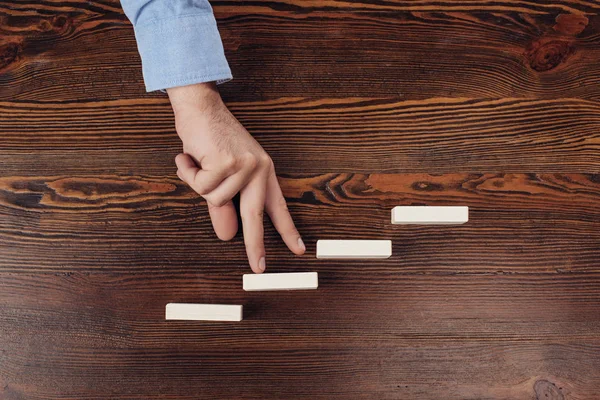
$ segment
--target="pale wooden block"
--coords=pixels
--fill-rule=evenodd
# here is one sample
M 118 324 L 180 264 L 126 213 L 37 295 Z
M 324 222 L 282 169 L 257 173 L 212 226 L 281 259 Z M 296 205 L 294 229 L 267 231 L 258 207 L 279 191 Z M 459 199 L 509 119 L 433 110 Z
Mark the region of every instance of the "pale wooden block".
M 392 209 L 392 224 L 436 224 L 440 225 L 461 224 L 468 222 L 469 216 L 469 208 L 465 206 L 399 206 Z
M 260 291 L 283 290 L 298 290 L 317 289 L 318 285 L 318 276 L 317 272 L 308 272 L 304 273 L 274 273 L 252 274 L 243 274 L 243 289 L 246 291 Z
M 382 259 L 389 258 L 392 254 L 392 244 L 391 240 L 317 240 L 317 258 L 322 259 Z
M 241 321 L 242 319 L 243 305 L 237 305 L 203 304 L 179 303 L 170 303 L 166 305 L 166 320 L 192 320 L 215 321 Z

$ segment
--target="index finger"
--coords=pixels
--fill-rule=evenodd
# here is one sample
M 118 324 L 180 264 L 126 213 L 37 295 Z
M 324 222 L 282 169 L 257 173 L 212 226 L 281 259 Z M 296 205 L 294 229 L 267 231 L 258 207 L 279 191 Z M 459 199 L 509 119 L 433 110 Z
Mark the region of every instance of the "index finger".
M 264 228 L 263 224 L 266 190 L 266 177 L 262 174 L 258 174 L 240 191 L 240 212 L 243 228 L 243 234 L 249 262 L 252 270 L 256 273 L 263 273 L 266 267 L 264 243 Z

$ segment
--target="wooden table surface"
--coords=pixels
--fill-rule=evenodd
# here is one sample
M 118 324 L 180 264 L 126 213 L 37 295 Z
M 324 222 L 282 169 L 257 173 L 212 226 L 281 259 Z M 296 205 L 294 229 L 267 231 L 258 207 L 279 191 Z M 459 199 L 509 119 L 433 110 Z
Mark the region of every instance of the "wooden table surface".
M 235 80 L 222 86 L 222 95 L 233 112 L 273 157 L 288 204 L 309 249 L 301 258 L 289 253 L 271 225 L 266 226 L 267 263 L 271 272 L 319 271 L 320 287 L 316 292 L 243 292 L 241 275 L 249 272 L 241 236 L 223 244 L 214 236 L 204 202 L 176 178 L 173 158 L 180 150 L 169 102 L 163 93 L 145 93 L 133 32 L 117 0 L 0 0 L 0 399 L 178 399 L 600 399 L 600 2 L 596 0 L 515 1 L 297 0 L 212 1 Z M 393 257 L 387 260 L 363 261 L 316 260 L 315 240 L 338 238 L 393 239 Z M 390 209 L 397 205 L 467 205 L 471 210 L 469 223 L 461 226 L 391 226 Z M 244 321 L 237 323 L 164 321 L 165 304 L 171 302 L 244 304 Z

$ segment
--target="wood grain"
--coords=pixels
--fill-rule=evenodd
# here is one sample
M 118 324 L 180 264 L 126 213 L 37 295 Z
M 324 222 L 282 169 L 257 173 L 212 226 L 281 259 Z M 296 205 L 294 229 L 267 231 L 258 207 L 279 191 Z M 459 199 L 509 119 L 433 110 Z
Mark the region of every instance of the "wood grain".
M 239 101 L 274 99 L 284 96 L 330 97 L 334 94 L 343 97 L 398 97 L 409 100 L 442 97 L 492 98 L 509 97 L 543 98 L 572 97 L 600 101 L 596 62 L 600 57 L 598 2 L 560 2 L 540 5 L 535 2 L 419 2 L 305 2 L 296 0 L 268 2 L 215 2 L 215 9 L 229 61 L 236 78 L 235 84 L 222 86 L 225 99 Z M 26 2 L 0 2 L 0 16 L 4 16 L 0 71 L 1 100 L 64 100 L 136 98 L 144 95 L 141 74 L 132 30 L 115 2 L 71 2 L 71 7 L 59 7 L 54 1 L 33 5 Z
M 394 261 L 374 260 L 369 263 L 371 272 L 376 269 L 385 274 L 398 272 L 437 273 L 573 272 L 590 271 L 599 272 L 600 244 L 600 179 L 598 175 L 501 175 L 497 174 L 443 175 L 376 175 L 328 174 L 314 177 L 281 179 L 282 186 L 309 248 L 309 255 L 298 258 L 291 257 L 275 231 L 269 226 L 267 232 L 269 260 L 299 268 L 315 268 L 321 271 L 330 264 L 314 259 L 314 244 L 317 239 L 354 238 L 394 238 Z M 240 237 L 230 244 L 217 243 L 205 207 L 191 191 L 175 179 L 169 181 L 159 177 L 121 177 L 106 177 L 7 178 L 0 180 L 3 248 L 0 269 L 16 272 L 21 268 L 44 271 L 83 270 L 133 270 L 153 272 L 156 268 L 186 271 L 202 268 L 213 271 L 228 265 L 237 269 L 247 264 L 243 242 Z M 471 223 L 461 227 L 400 227 L 389 224 L 391 208 L 396 205 L 421 205 L 461 204 L 471 207 Z M 189 248 L 210 249 L 215 251 L 194 251 Z
M 229 108 L 273 157 L 290 210 L 309 250 L 300 258 L 289 252 L 270 223 L 265 226 L 268 271 L 319 271 L 319 290 L 308 292 L 243 292 L 241 274 L 249 272 L 242 236 L 224 244 L 215 238 L 204 202 L 176 178 L 173 158 L 181 150 L 168 100 L 162 93 L 145 93 L 133 31 L 117 0 L 0 1 L 0 400 L 365 399 L 487 399 L 586 400 L 598 398 L 600 383 L 600 41 L 600 2 L 584 0 L 527 1 L 423 0 L 219 0 L 212 3 L 235 80 L 220 87 Z M 393 239 L 393 257 L 387 260 L 359 261 L 315 260 L 315 240 L 342 238 Z M 461 226 L 391 226 L 390 209 L 397 205 L 469 205 L 471 221 Z M 164 307 L 169 301 L 244 304 L 244 321 L 235 324 L 164 321 Z
M 280 175 L 331 172 L 422 172 L 431 173 L 472 172 L 600 172 L 600 103 L 576 99 L 533 100 L 521 99 L 482 100 L 457 98 L 438 98 L 416 101 L 371 98 L 310 100 L 303 98 L 282 98 L 260 102 L 230 103 L 231 110 L 272 156 Z M 126 174 L 137 168 L 152 176 L 173 172 L 173 159 L 182 148 L 175 133 L 171 108 L 165 100 L 140 100 L 135 102 L 119 100 L 110 102 L 62 103 L 0 102 L 0 127 L 5 133 L 0 139 L 0 147 L 7 174 L 20 174 L 29 169 L 32 152 L 36 154 L 35 163 L 43 170 L 55 168 L 75 175 L 84 168 L 86 172 Z
M 243 398 L 316 397 L 367 398 L 377 392 L 378 398 L 417 397 L 421 395 L 455 398 L 484 396 L 496 398 L 529 398 L 540 384 L 574 399 L 592 398 L 600 377 L 598 326 L 600 275 L 567 275 L 447 276 L 423 275 L 395 277 L 359 272 L 363 267 L 349 267 L 344 272 L 323 272 L 318 292 L 288 292 L 275 296 L 263 293 L 246 293 L 241 290 L 241 271 L 217 273 L 200 269 L 195 273 L 124 274 L 0 274 L 2 287 L 3 321 L 0 330 L 10 350 L 23 358 L 7 356 L 0 370 L 9 383 L 8 398 L 24 393 L 46 398 L 96 398 L 83 383 L 93 379 L 96 393 L 111 393 L 116 378 L 131 391 L 122 398 L 189 398 L 199 390 L 203 397 L 228 397 L 244 386 Z M 245 320 L 239 325 L 212 323 L 195 324 L 163 321 L 164 303 L 171 301 L 204 301 L 208 300 L 242 303 L 246 306 Z M 347 380 L 354 376 L 355 385 L 348 389 Z M 51 382 L 58 382 L 62 392 L 56 392 Z M 35 356 L 35 364 L 22 362 Z

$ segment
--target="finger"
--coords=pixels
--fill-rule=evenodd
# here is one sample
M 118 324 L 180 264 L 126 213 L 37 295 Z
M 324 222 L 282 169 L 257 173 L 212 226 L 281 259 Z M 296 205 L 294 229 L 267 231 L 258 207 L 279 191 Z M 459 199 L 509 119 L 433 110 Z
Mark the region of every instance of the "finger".
M 251 269 L 256 273 L 263 273 L 266 267 L 264 243 L 264 236 L 263 219 L 265 199 L 266 181 L 264 174 L 258 174 L 241 190 L 240 203 L 240 212 L 242 220 L 245 245 Z
M 214 230 L 218 238 L 224 241 L 228 241 L 235 237 L 238 230 L 238 223 L 236 210 L 232 202 L 228 200 L 223 206 L 215 206 L 209 203 L 208 204 L 209 212 Z
M 250 170 L 242 170 L 225 178 L 219 186 L 209 193 L 203 196 L 208 202 L 216 206 L 224 205 L 232 199 L 242 188 L 246 186 L 254 171 Z
M 287 204 L 283 195 L 275 174 L 273 171 L 269 176 L 267 183 L 266 198 L 265 205 L 267 212 L 275 227 L 290 250 L 297 255 L 302 255 L 306 250 L 305 246 L 288 210 Z
M 217 187 L 227 176 L 228 172 L 225 168 L 218 171 L 208 171 L 200 169 L 193 159 L 188 154 L 179 154 L 175 159 L 179 172 L 178 176 L 200 195 L 204 195 L 209 193 Z

